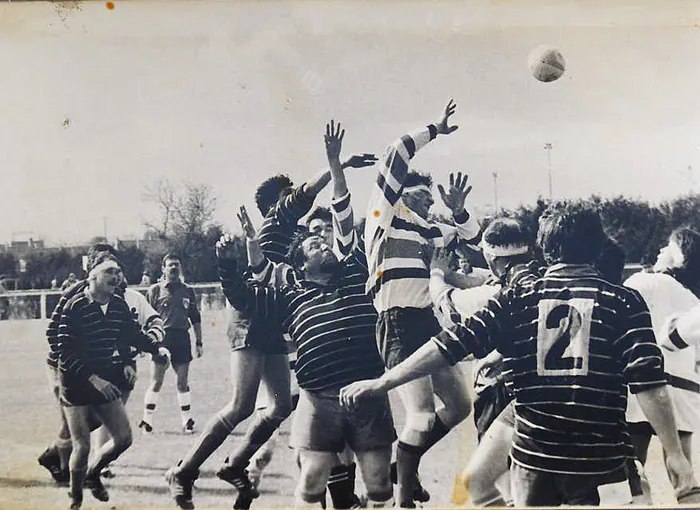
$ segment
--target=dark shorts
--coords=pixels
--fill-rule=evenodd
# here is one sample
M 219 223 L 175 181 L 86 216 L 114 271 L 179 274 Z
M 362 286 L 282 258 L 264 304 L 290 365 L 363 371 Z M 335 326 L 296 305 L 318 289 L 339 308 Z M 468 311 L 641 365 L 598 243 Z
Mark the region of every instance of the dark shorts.
M 374 397 L 365 399 L 353 410 L 340 405 L 337 393 L 313 393 L 301 389 L 299 401 L 293 416 L 290 435 L 290 444 L 291 448 L 322 452 L 342 452 L 347 444 L 354 452 L 359 452 L 390 448 L 397 436 L 394 427 L 388 397 Z
M 229 317 L 227 331 L 227 335 L 232 352 L 233 351 L 249 348 L 253 348 L 265 354 L 286 354 L 289 352 L 288 343 L 286 342 L 280 329 L 273 325 L 267 324 L 255 319 L 251 320 L 242 317 L 240 313 L 232 309 L 228 309 Z
M 376 338 L 380 354 L 386 367 L 390 369 L 402 362 L 427 342 L 431 338 L 440 332 L 441 328 L 431 308 L 392 308 L 379 314 L 376 329 Z
M 510 468 L 510 473 L 514 502 L 516 507 L 543 506 L 553 507 L 562 505 L 593 506 L 598 506 L 600 502 L 598 491 L 601 479 L 598 475 L 591 476 L 559 474 L 528 469 L 513 463 Z
M 171 362 L 173 365 L 180 364 L 185 364 L 191 362 L 193 358 L 191 347 L 191 338 L 188 330 L 174 329 L 166 329 L 163 344 L 170 352 L 171 358 Z
M 485 388 L 477 394 L 474 400 L 474 420 L 477 431 L 477 436 L 479 441 L 483 435 L 513 399 L 510 393 L 506 388 L 503 380 Z
M 77 377 L 61 372 L 60 375 L 59 398 L 61 404 L 67 407 L 76 406 L 99 405 L 109 402 L 87 379 L 81 377 Z M 123 367 L 116 367 L 108 371 L 102 371 L 97 375 L 113 384 L 123 393 L 131 392 L 131 387 L 128 385 L 123 373 Z

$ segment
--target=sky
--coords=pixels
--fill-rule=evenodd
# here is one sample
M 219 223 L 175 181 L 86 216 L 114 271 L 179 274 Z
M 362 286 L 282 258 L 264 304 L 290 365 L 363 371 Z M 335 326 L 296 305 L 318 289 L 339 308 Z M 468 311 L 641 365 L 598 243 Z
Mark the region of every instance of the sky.
M 247 206 L 255 223 L 262 221 L 252 201 L 256 186 L 272 174 L 287 173 L 299 185 L 326 167 L 323 139 L 325 123 L 332 118 L 346 126 L 343 153 L 382 152 L 388 144 L 405 133 L 437 121 L 449 97 L 459 103 L 454 119 L 460 130 L 427 145 L 413 160 L 414 169 L 431 172 L 436 182 L 446 182 L 450 171 L 466 171 L 474 188 L 467 206 L 482 215 L 494 208 L 494 171 L 500 208 L 528 204 L 548 194 L 548 168 L 544 143 L 552 143 L 551 164 L 554 198 L 622 195 L 657 202 L 700 189 L 700 3 L 688 1 L 512 1 L 251 1 L 143 2 L 113 0 L 113 10 L 105 2 L 7 3 L 0 5 L 0 169 L 4 191 L 0 204 L 0 243 L 32 236 L 56 245 L 83 242 L 106 231 L 109 237 L 133 238 L 144 233 L 143 221 L 157 219 L 157 211 L 144 195 L 160 179 L 211 185 L 217 197 L 216 219 L 232 232 L 241 231 L 234 214 L 240 204 Z M 566 58 L 566 74 L 552 84 L 535 81 L 526 66 L 529 52 L 542 44 L 558 49 Z M 377 168 L 347 170 L 356 216 L 363 216 Z M 328 203 L 328 191 L 318 201 Z

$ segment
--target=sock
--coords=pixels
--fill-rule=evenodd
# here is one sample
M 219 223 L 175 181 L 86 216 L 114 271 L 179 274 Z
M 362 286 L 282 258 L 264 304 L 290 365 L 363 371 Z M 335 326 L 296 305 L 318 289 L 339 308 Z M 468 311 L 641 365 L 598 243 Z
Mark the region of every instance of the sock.
M 388 508 L 393 507 L 393 495 L 390 493 L 386 495 L 368 495 L 367 508 Z
M 338 509 L 349 509 L 356 503 L 355 499 L 354 488 L 356 465 L 353 463 L 349 465 L 339 465 L 332 468 L 327 485 L 328 491 L 331 497 L 333 508 Z
M 417 472 L 421 456 L 424 451 L 423 447 L 415 446 L 399 441 L 397 447 L 397 453 L 396 457 L 397 463 L 397 484 L 399 489 L 398 494 L 399 500 L 398 502 L 401 507 L 413 505 L 413 496 L 417 480 Z
M 66 439 L 60 438 L 55 441 L 56 448 L 60 461 L 61 468 L 64 472 L 69 469 L 69 461 L 70 455 L 72 451 L 72 443 L 70 438 Z
M 248 465 L 251 458 L 272 436 L 282 423 L 283 419 L 257 412 L 243 439 L 236 449 L 229 456 L 228 464 L 235 467 Z
M 153 419 L 156 409 L 157 402 L 159 397 L 159 392 L 154 391 L 149 388 L 146 391 L 144 398 L 144 410 L 143 421 L 152 427 L 153 423 Z
M 86 470 L 78 470 L 70 469 L 70 488 L 69 493 L 74 499 L 78 499 L 82 501 L 83 487 L 83 483 L 85 479 L 86 475 Z
M 190 393 L 188 390 L 187 392 L 177 393 L 178 402 L 180 407 L 182 425 L 185 426 L 187 422 L 191 419 L 191 400 Z
M 233 430 L 237 423 L 233 423 L 229 420 L 220 412 L 215 415 L 206 425 L 196 444 L 194 446 L 181 462 L 179 472 L 184 472 L 187 474 L 195 473 L 198 469 L 223 443 Z

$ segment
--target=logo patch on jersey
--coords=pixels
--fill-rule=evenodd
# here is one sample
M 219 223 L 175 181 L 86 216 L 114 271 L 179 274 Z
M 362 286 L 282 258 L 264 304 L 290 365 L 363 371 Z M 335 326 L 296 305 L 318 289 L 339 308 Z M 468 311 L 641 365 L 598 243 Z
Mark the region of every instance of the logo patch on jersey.
M 182 302 L 185 309 L 188 309 L 190 305 L 190 299 L 186 297 L 184 298 L 182 298 Z
M 537 349 L 537 374 L 544 376 L 576 376 L 588 374 L 590 336 L 590 330 L 594 300 L 577 298 L 568 300 L 546 299 L 539 302 Z

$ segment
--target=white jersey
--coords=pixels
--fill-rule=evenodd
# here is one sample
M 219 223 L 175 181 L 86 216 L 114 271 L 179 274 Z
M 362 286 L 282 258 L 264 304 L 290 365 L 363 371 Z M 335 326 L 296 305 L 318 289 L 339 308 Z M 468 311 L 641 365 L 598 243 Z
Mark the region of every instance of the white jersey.
M 126 288 L 124 292 L 124 298 L 128 306 L 132 313 L 136 314 L 137 322 L 142 326 L 143 330 L 157 341 L 162 341 L 164 336 L 164 331 L 162 326 L 162 322 L 158 313 L 149 303 L 145 296 L 139 292 L 130 288 Z
M 667 322 L 670 317 L 690 310 L 700 302 L 694 294 L 670 275 L 659 273 L 637 273 L 628 278 L 625 285 L 638 291 L 642 296 L 650 311 L 654 331 L 658 344 L 663 346 L 669 343 Z M 695 369 L 695 355 L 682 350 L 673 351 L 663 348 L 665 370 L 669 380 L 669 391 L 673 404 L 678 430 L 692 432 L 700 423 L 700 379 Z M 635 397 L 631 395 L 628 403 L 627 422 L 634 423 L 647 421 Z

